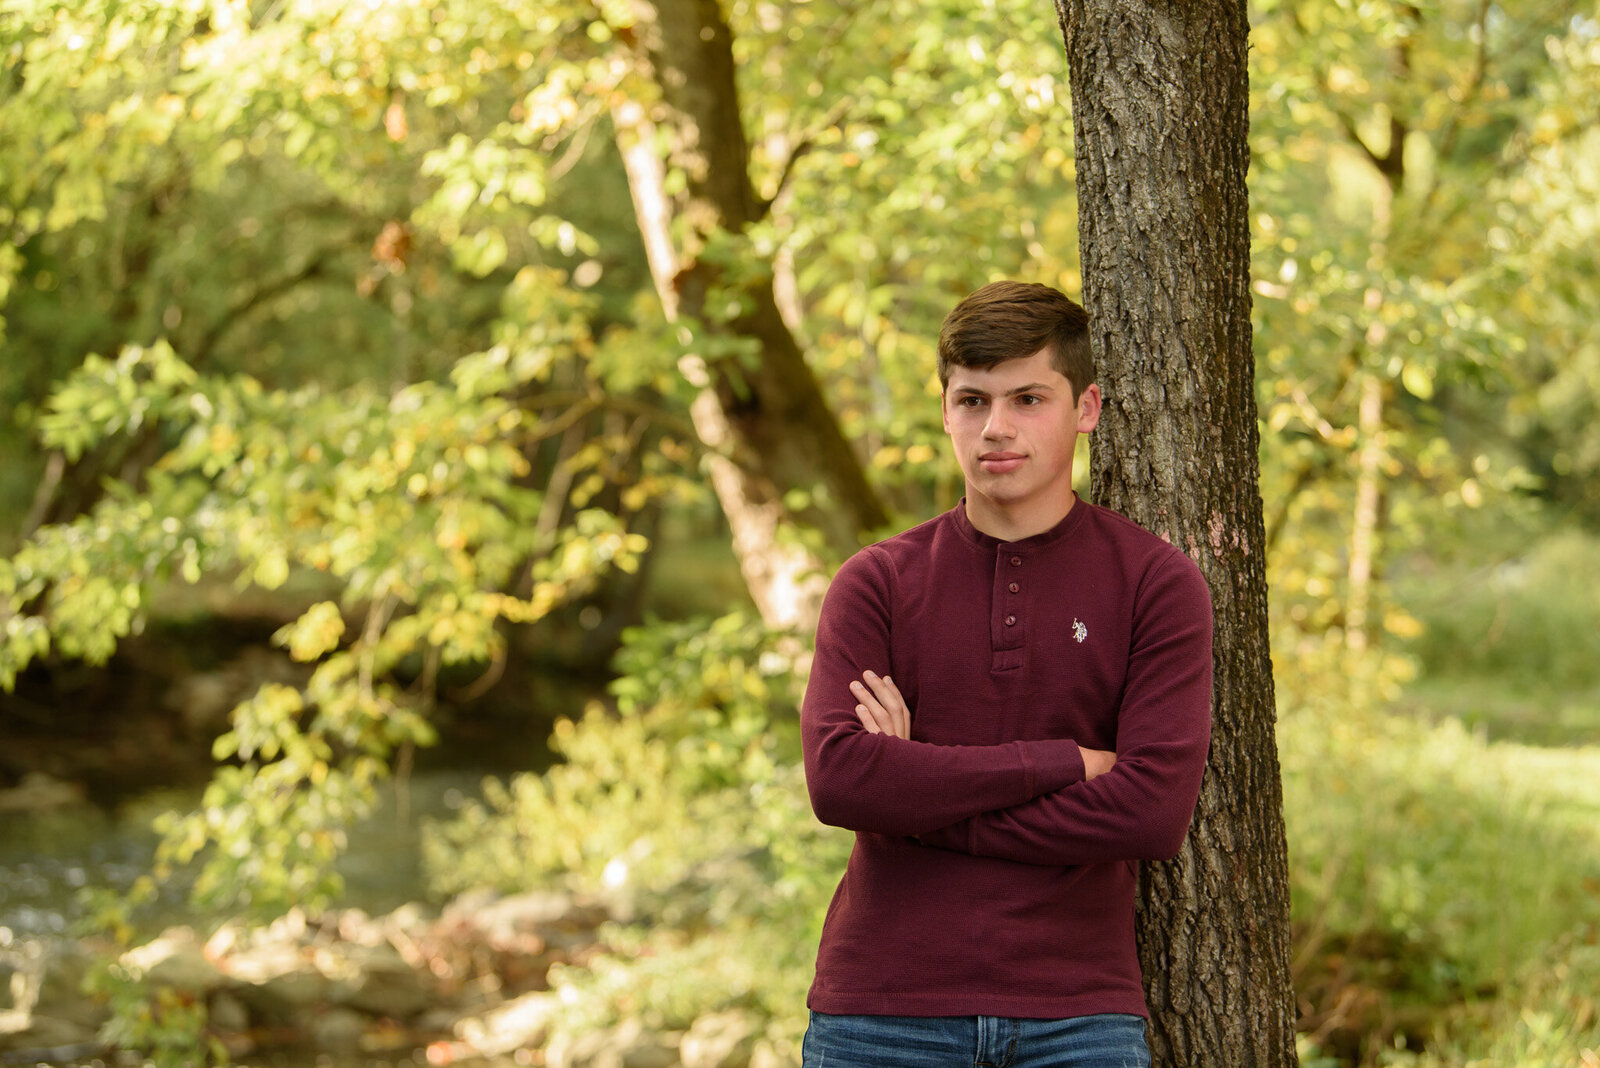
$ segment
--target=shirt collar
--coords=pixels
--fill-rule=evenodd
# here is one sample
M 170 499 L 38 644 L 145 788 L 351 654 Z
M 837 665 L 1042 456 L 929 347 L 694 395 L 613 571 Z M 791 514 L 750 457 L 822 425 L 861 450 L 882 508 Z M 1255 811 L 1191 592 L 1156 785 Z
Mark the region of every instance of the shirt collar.
M 1074 505 L 1056 525 L 1048 530 L 1017 541 L 1007 542 L 978 530 L 967 516 L 964 496 L 951 511 L 952 522 L 965 539 L 987 550 L 1002 548 L 1020 550 L 1041 548 L 1058 540 L 1072 531 L 1092 507 L 1074 492 Z

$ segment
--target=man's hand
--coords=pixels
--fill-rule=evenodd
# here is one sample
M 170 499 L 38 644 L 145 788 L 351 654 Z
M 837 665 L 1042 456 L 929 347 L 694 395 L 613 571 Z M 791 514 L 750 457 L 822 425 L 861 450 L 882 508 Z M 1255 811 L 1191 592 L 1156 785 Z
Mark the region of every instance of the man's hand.
M 1109 771 L 1114 767 L 1116 760 L 1115 752 L 1093 749 L 1080 746 L 1079 750 L 1084 762 L 1085 770 L 1085 781 L 1089 781 Z
M 890 678 L 866 670 L 862 680 L 850 683 L 850 689 L 858 702 L 855 708 L 856 714 L 870 733 L 891 735 L 904 739 L 910 739 L 910 712 L 902 696 Z

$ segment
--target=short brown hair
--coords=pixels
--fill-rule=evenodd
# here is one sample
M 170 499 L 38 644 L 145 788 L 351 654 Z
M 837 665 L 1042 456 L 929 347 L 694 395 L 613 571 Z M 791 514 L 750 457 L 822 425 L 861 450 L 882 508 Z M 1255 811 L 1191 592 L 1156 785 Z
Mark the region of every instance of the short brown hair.
M 938 341 L 938 371 L 942 389 L 948 386 L 951 367 L 987 369 L 1008 359 L 1026 358 L 1049 346 L 1052 366 L 1070 381 L 1075 401 L 1095 378 L 1085 309 L 1055 289 L 1042 284 L 1001 281 L 987 285 L 964 298 L 945 318 Z

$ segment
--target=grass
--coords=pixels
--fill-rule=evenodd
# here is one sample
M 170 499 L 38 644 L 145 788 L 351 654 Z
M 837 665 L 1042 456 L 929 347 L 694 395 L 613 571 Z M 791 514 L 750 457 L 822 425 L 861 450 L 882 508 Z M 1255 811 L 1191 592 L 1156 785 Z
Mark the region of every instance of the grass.
M 1600 777 L 1600 748 L 1556 750 L 1485 740 L 1452 722 L 1429 724 L 1403 714 L 1351 718 L 1334 726 L 1290 717 L 1282 728 L 1286 816 L 1291 846 L 1291 883 L 1297 926 L 1297 988 L 1311 1009 L 1303 1025 L 1313 1041 L 1345 1063 L 1488 1064 L 1579 1063 L 1585 1049 L 1600 1050 Z M 1565 1060 L 1505 1059 L 1504 1044 L 1532 1015 L 1549 1015 L 1544 1031 L 1568 1036 Z M 1403 1060 L 1420 1049 L 1447 1059 Z
M 1413 568 L 1396 580 L 1395 596 L 1420 620 L 1424 631 L 1412 647 L 1422 675 L 1409 694 L 1417 709 L 1439 719 L 1454 718 L 1491 738 L 1554 746 L 1600 745 L 1600 537 L 1583 531 L 1564 531 L 1445 564 Z
M 1285 699 L 1280 727 L 1305 1064 L 1469 1068 L 1537 1066 L 1600 1068 L 1600 594 L 1600 538 L 1568 533 L 1527 543 L 1487 564 L 1474 560 L 1416 571 L 1396 587 L 1402 603 L 1424 623 L 1425 633 L 1411 648 L 1420 674 L 1377 712 L 1349 681 L 1359 673 L 1282 665 Z
M 1577 747 L 1600 744 L 1600 684 L 1572 690 L 1499 677 L 1468 674 L 1454 677 L 1431 676 L 1417 681 L 1407 692 L 1415 710 L 1437 722 L 1453 719 L 1487 740 L 1506 741 L 1546 747 Z

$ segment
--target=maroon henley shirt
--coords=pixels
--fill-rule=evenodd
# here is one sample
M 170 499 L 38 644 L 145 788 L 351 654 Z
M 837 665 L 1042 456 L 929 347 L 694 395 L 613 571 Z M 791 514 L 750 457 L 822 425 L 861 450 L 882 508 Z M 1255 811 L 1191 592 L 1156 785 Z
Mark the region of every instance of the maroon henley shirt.
M 1020 541 L 1004 543 L 973 528 L 962 506 L 854 555 L 838 572 L 825 599 L 802 717 L 806 776 L 814 810 L 822 822 L 856 831 L 856 844 L 826 917 L 808 1007 L 832 1014 L 1062 1018 L 1101 1013 L 1147 1014 L 1135 948 L 1133 911 L 1138 860 L 1175 856 L 1192 817 L 1210 739 L 1212 610 L 1205 581 L 1185 554 L 1121 516 L 1079 500 L 1055 529 Z M 911 709 L 911 740 L 867 732 L 856 716 L 849 684 L 868 670 L 891 676 Z M 1078 744 L 1117 752 L 1115 769 L 1087 783 Z

